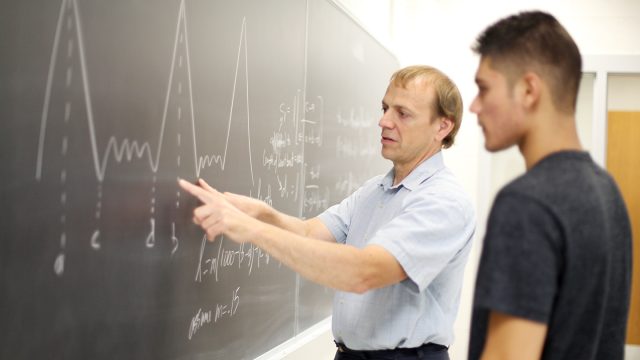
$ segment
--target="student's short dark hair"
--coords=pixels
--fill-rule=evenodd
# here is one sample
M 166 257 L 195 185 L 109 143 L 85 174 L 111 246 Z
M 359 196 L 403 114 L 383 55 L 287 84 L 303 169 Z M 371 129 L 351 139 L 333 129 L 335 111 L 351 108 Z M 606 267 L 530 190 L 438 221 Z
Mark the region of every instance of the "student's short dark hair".
M 539 11 L 526 11 L 502 19 L 490 26 L 478 36 L 472 50 L 484 58 L 490 58 L 492 66 L 506 74 L 507 78 L 511 81 L 526 71 L 533 71 L 543 78 L 549 87 L 554 104 L 559 111 L 574 113 L 575 109 L 578 89 L 581 77 L 582 63 L 580 52 L 575 42 L 563 26 L 550 14 Z

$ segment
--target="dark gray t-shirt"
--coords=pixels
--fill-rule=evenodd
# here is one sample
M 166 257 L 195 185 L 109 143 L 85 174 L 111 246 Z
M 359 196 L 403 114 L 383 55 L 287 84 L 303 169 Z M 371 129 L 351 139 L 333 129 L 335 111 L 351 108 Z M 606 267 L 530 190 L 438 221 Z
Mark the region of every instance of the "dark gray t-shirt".
M 526 173 L 502 189 L 497 196 L 490 215 L 479 266 L 473 307 L 469 359 L 474 360 L 480 358 L 486 338 L 490 310 L 547 324 L 548 330 L 541 359 L 623 359 L 630 292 L 631 266 L 631 230 L 626 208 L 618 189 L 611 177 L 592 161 L 587 152 L 565 151 L 547 156 Z

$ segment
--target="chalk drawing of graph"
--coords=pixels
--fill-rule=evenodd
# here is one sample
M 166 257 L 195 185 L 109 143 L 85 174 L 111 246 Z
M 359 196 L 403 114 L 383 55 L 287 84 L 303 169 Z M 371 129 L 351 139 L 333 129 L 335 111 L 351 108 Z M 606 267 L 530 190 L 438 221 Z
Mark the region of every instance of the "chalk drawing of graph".
M 199 154 L 197 144 L 193 100 L 186 13 L 184 0 L 179 5 L 172 59 L 163 113 L 159 128 L 157 147 L 154 151 L 148 141 L 110 136 L 104 150 L 99 149 L 96 133 L 90 82 L 87 66 L 80 11 L 76 0 L 63 0 L 61 4 L 50 61 L 40 128 L 35 176 L 38 181 L 42 180 L 42 170 L 45 159 L 45 143 L 47 139 L 47 130 L 50 126 L 65 127 L 76 117 L 87 123 L 93 166 L 97 184 L 97 197 L 95 213 L 96 222 L 100 221 L 102 202 L 102 186 L 110 161 L 118 163 L 137 161 L 146 162 L 154 175 L 151 184 L 154 194 L 156 178 L 165 137 L 166 121 L 188 121 L 191 125 L 191 134 L 175 133 L 175 140 L 179 148 L 188 139 L 192 140 L 195 169 L 190 169 L 198 178 L 203 168 L 214 167 L 225 170 L 230 133 L 234 115 L 233 110 L 239 88 L 244 87 L 246 103 L 246 144 L 248 148 L 251 179 L 254 185 L 254 174 L 251 153 L 249 101 L 248 53 L 246 35 L 246 19 L 242 20 L 227 127 L 224 153 Z M 65 230 L 66 220 L 61 220 L 60 252 L 54 264 L 54 270 L 60 276 L 64 270 L 64 249 L 68 240 Z M 146 238 L 147 248 L 155 245 L 155 196 L 151 201 L 149 226 L 150 230 Z M 64 135 L 62 139 L 61 152 L 64 165 L 60 177 L 62 184 L 66 179 L 66 161 L 68 137 Z M 97 228 L 91 236 L 90 244 L 96 250 L 100 249 L 100 232 Z M 188 107 L 177 106 L 173 109 L 169 108 L 170 100 L 177 98 L 187 99 Z M 65 219 L 66 195 L 63 185 L 61 194 L 62 212 L 61 219 Z M 177 247 L 174 222 L 172 229 L 173 254 Z M 238 73 L 244 70 L 244 86 L 238 86 Z M 81 86 L 82 97 L 73 96 L 73 90 Z M 181 157 L 177 155 L 176 166 L 181 167 Z M 176 208 L 180 205 L 178 191 L 176 197 Z M 54 100 L 52 94 L 54 87 L 58 93 Z M 81 116 L 75 109 L 85 109 Z M 245 69 L 240 69 L 243 61 Z M 212 122 L 217 119 L 205 119 Z

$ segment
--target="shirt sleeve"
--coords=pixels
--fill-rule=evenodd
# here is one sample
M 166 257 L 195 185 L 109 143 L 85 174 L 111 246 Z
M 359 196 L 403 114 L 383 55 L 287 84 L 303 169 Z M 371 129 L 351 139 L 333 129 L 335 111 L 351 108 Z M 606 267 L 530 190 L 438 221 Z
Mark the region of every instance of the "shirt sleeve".
M 502 193 L 497 197 L 490 215 L 478 271 L 474 303 L 474 308 L 484 308 L 543 323 L 547 323 L 550 316 L 559 281 L 561 265 L 560 260 L 561 228 L 552 212 L 541 203 L 525 195 L 512 193 L 508 194 Z
M 337 243 L 345 243 L 357 202 L 363 191 L 363 186 L 337 204 L 330 207 L 320 214 L 318 217 L 326 226 L 335 238 Z
M 430 284 L 452 260 L 456 255 L 463 252 L 471 244 L 471 240 L 475 227 L 475 221 L 471 205 L 465 202 L 461 202 L 456 196 L 444 192 L 436 194 L 430 194 L 408 198 L 407 203 L 399 214 L 391 221 L 376 232 L 369 243 L 383 247 L 393 255 L 403 268 L 409 278 L 417 287 L 416 291 L 424 291 Z

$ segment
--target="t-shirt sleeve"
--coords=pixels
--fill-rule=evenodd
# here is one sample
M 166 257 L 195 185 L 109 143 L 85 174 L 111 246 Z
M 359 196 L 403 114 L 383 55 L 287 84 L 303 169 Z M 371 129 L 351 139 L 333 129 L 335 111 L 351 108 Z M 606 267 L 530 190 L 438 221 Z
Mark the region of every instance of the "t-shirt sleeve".
M 550 317 L 555 296 L 560 278 L 561 228 L 552 212 L 543 204 L 525 195 L 513 193 L 500 193 L 496 199 L 490 215 L 477 276 L 474 307 L 492 310 L 546 324 Z
M 369 244 L 381 246 L 392 254 L 400 264 L 406 273 L 416 291 L 424 291 L 431 283 L 452 260 L 458 253 L 467 256 L 475 226 L 475 220 L 471 204 L 459 201 L 443 192 L 442 194 L 431 194 L 427 197 L 416 197 L 411 199 L 397 216 L 391 221 L 376 232 Z

